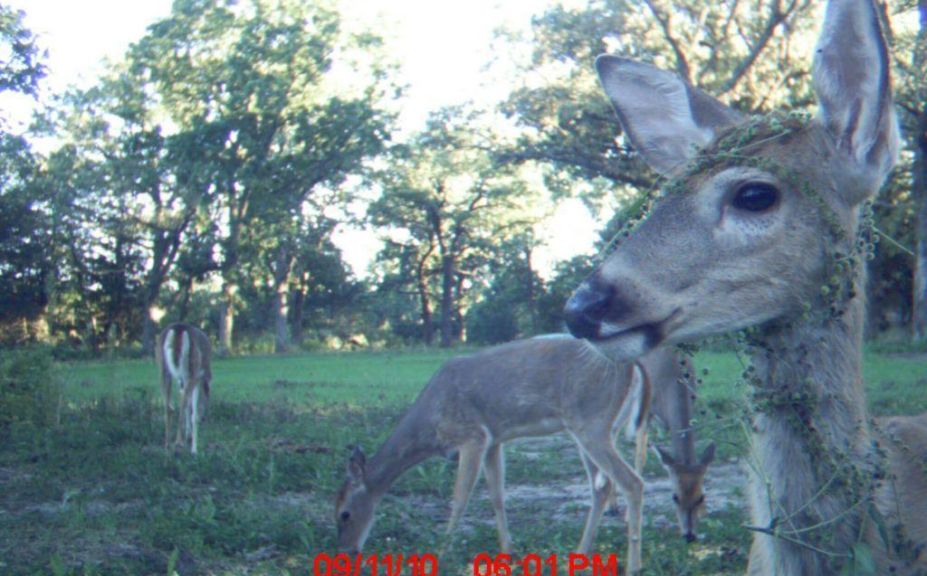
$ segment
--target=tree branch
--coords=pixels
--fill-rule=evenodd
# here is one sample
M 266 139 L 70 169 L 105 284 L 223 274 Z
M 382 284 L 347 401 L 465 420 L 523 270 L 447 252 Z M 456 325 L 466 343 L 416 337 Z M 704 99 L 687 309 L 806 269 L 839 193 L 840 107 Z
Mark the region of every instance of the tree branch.
M 676 70 L 687 83 L 691 83 L 691 78 L 690 69 L 686 58 L 678 42 L 674 37 L 672 33 L 669 17 L 660 13 L 651 0 L 644 0 L 656 20 L 660 24 L 664 37 L 670 45 L 675 55 L 676 61 Z
M 621 170 L 616 167 L 609 166 L 607 162 L 601 161 L 597 158 L 593 159 L 566 151 L 541 151 L 530 149 L 525 151 L 517 152 L 512 151 L 502 153 L 497 156 L 500 162 L 523 163 L 529 161 L 543 161 L 555 163 L 582 169 L 592 174 L 606 178 L 616 183 L 647 189 L 653 186 L 654 180 L 649 178 L 636 175 L 633 170 Z
M 734 89 L 756 61 L 774 35 L 776 28 L 785 23 L 791 15 L 797 11 L 799 4 L 797 0 L 793 0 L 785 11 L 782 11 L 779 0 L 773 0 L 770 4 L 770 11 L 765 27 L 747 55 L 735 69 L 731 77 L 721 88 L 717 95 L 723 95 Z M 800 5 L 806 7 L 807 1 Z

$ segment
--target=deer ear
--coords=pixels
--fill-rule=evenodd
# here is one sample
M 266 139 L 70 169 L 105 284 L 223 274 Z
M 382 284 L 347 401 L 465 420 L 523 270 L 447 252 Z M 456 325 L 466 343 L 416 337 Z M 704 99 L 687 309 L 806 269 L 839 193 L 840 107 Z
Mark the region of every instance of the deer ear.
M 357 446 L 355 446 L 349 459 L 347 467 L 348 478 L 352 483 L 361 484 L 365 481 L 365 471 L 366 457 L 363 451 Z
M 673 456 L 663 448 L 661 446 L 654 444 L 654 448 L 655 448 L 663 464 L 668 467 L 672 467 L 675 463 L 675 460 Z
M 716 446 L 714 442 L 711 442 L 705 449 L 702 454 L 700 461 L 701 466 L 708 466 L 714 460 L 716 451 Z
M 710 142 L 720 128 L 739 122 L 741 115 L 698 89 L 691 86 L 675 74 L 647 64 L 609 55 L 597 57 L 596 68 L 602 85 L 613 105 L 621 123 L 631 142 L 649 165 L 662 174 L 668 174 L 686 163 L 698 149 Z
M 828 4 L 814 60 L 813 81 L 819 104 L 818 119 L 831 133 L 836 141 L 838 149 L 849 156 L 859 168 L 866 185 L 849 201 L 856 203 L 875 193 L 884 181 L 896 160 L 899 147 L 898 129 L 892 103 L 889 59 L 877 12 L 872 0 L 831 0 Z

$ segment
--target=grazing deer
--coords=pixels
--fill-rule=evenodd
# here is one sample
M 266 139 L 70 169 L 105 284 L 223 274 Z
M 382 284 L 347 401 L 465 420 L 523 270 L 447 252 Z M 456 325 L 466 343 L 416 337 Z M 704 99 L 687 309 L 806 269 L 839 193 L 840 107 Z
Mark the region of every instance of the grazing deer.
M 784 117 L 746 118 L 669 72 L 619 57 L 601 56 L 595 66 L 630 142 L 653 168 L 668 178 L 664 195 L 656 200 L 647 217 L 574 292 L 564 310 L 572 334 L 590 340 L 612 359 L 632 359 L 655 347 L 745 329 L 753 357 L 748 377 L 754 389 L 753 452 L 756 461 L 749 488 L 754 536 L 749 565 L 750 574 L 802 576 L 861 572 L 871 562 L 875 574 L 923 573 L 927 567 L 927 514 L 922 425 L 892 423 L 913 453 L 921 449 L 915 462 L 896 441 L 882 440 L 876 449 L 860 373 L 868 228 L 860 223 L 864 203 L 875 195 L 893 166 L 899 145 L 890 89 L 888 55 L 873 0 L 830 0 L 813 66 L 813 82 L 820 107 L 814 120 Z
M 211 378 L 211 369 L 210 365 L 211 347 L 208 337 L 202 330 L 189 324 L 176 323 L 167 327 L 160 335 L 156 348 L 156 359 L 160 369 L 162 392 L 164 397 L 165 417 L 165 448 L 169 447 L 171 427 L 171 415 L 174 411 L 173 402 L 172 383 L 177 381 L 181 412 L 178 417 L 175 445 L 187 445 L 193 454 L 197 454 L 198 432 L 198 425 L 204 414 L 209 397 Z
M 696 439 L 691 424 L 693 404 L 696 397 L 695 370 L 689 358 L 675 353 L 670 348 L 658 348 L 639 359 L 654 386 L 651 395 L 649 418 L 642 418 L 635 414 L 633 418 L 619 418 L 619 423 L 629 421 L 633 423 L 655 421 L 671 436 L 671 451 L 654 444 L 662 464 L 670 476 L 679 530 L 688 543 L 697 540 L 697 521 L 705 510 L 705 498 L 703 490 L 704 476 L 715 455 L 715 443 L 710 443 L 698 458 L 695 449 Z M 628 426 L 629 435 L 633 434 L 635 443 L 635 469 L 642 475 L 646 459 L 648 441 L 647 425 L 636 427 Z M 610 493 L 610 507 L 614 509 L 618 505 L 612 500 L 615 494 L 613 489 Z M 642 404 L 632 400 L 625 403 L 626 407 L 635 407 Z
M 605 482 L 596 483 L 594 471 L 600 470 L 617 486 L 628 502 L 629 549 L 627 559 L 629 570 L 639 571 L 642 491 L 642 478 L 619 456 L 612 441 L 612 428 L 638 373 L 634 363 L 615 364 L 588 345 L 565 334 L 513 342 L 447 361 L 431 379 L 381 448 L 368 460 L 357 447 L 348 461 L 347 478 L 336 497 L 335 514 L 339 550 L 360 551 L 372 526 L 377 505 L 396 478 L 411 467 L 432 456 L 458 453 L 459 457 L 448 534 L 452 532 L 463 513 L 482 465 L 497 523 L 501 549 L 510 553 L 512 546 L 504 505 L 504 476 L 503 443 L 515 438 L 548 435 L 566 430 L 578 446 L 592 485 L 594 506 L 589 512 L 579 549 L 581 553 L 590 551 L 610 486 Z

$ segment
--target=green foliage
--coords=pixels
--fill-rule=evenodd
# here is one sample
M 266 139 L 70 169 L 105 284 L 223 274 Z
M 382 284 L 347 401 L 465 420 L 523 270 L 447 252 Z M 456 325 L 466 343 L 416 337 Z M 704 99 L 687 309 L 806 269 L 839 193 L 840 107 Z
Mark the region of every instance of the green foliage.
M 392 116 L 384 106 L 394 95 L 387 58 L 373 57 L 380 46 L 373 35 L 353 36 L 341 31 L 340 14 L 321 3 L 250 1 L 240 7 L 224 2 L 177 2 L 170 16 L 150 27 L 94 88 L 66 93 L 49 113 L 45 128 L 64 144 L 52 153 L 42 177 L 52 191 L 60 266 L 51 330 L 73 334 L 91 348 L 143 339 L 143 348 L 150 350 L 155 330 L 148 311 L 160 304 L 186 318 L 195 287 L 219 271 L 227 288 L 220 303 L 235 309 L 260 309 L 265 290 L 309 290 L 309 277 L 322 277 L 334 292 L 351 291 L 337 253 L 332 253 L 330 236 L 334 228 L 325 211 L 348 200 L 342 185 L 349 176 L 365 174 L 367 161 L 381 152 L 390 137 Z M 264 332 L 281 310 L 265 311 L 259 331 Z M 259 300 L 251 303 L 234 293 L 246 278 L 252 282 L 245 297 Z M 350 86 L 338 79 L 346 69 L 357 73 Z M 332 255 L 339 260 L 342 278 L 330 272 Z M 334 53 L 339 53 L 338 74 L 334 74 Z
M 538 296 L 538 332 L 542 333 L 563 332 L 564 324 L 562 313 L 564 305 L 572 293 L 583 280 L 592 273 L 595 263 L 591 258 L 584 256 L 579 256 L 558 264 L 555 268 L 554 277 L 545 284 L 543 293 Z
M 514 147 L 499 154 L 506 162 L 540 161 L 589 181 L 597 177 L 650 190 L 655 178 L 639 164 L 632 149 L 614 139 L 620 130 L 608 103 L 594 77 L 592 61 L 598 54 L 611 53 L 656 64 L 676 71 L 692 83 L 717 96 L 723 96 L 742 110 L 767 110 L 808 104 L 804 52 L 796 49 L 811 26 L 811 2 L 794 2 L 784 9 L 778 5 L 765 8 L 729 0 L 708 4 L 694 0 L 676 0 L 670 8 L 638 0 L 600 0 L 581 7 L 555 6 L 534 20 L 532 58 L 523 64 L 526 79 L 542 71 L 546 82 L 539 86 L 534 82 L 513 92 L 501 109 L 526 130 Z M 610 193 L 608 189 L 598 188 L 598 195 Z M 706 50 L 682 49 L 704 45 Z
M 53 364 L 51 353 L 47 348 L 31 348 L 9 351 L 0 350 L 0 435 L 8 437 L 14 428 L 33 430 L 45 428 L 53 424 L 60 401 L 57 372 Z
M 465 318 L 468 341 L 478 344 L 496 344 L 539 333 L 539 320 L 538 299 L 546 293 L 544 285 L 531 266 L 532 247 L 530 238 L 521 237 L 510 242 L 501 250 L 502 256 L 499 263 L 491 267 L 492 284 L 481 293 L 482 298 L 468 310 Z
M 0 42 L 4 47 L 4 61 L 0 67 L 0 92 L 11 91 L 32 95 L 37 93 L 39 81 L 46 75 L 46 69 L 43 61 L 44 55 L 37 42 L 35 36 L 24 24 L 24 12 L 2 4 L 0 8 Z
M 44 194 L 36 190 L 31 181 L 35 168 L 35 160 L 27 142 L 22 138 L 0 132 L 0 291 L 4 296 L 0 306 L 0 343 L 7 344 L 28 342 L 47 335 L 37 333 L 33 321 L 40 317 L 50 299 L 48 284 L 54 273 L 49 215 L 41 206 Z
M 397 147 L 389 167 L 382 174 L 384 193 L 368 207 L 368 221 L 388 234 L 386 245 L 378 256 L 381 279 L 393 290 L 414 295 L 423 340 L 429 344 L 439 332 L 441 345 L 446 346 L 461 340 L 463 327 L 462 314 L 504 258 L 505 251 L 519 243 L 518 239 L 530 236 L 531 227 L 541 216 L 531 212 L 532 193 L 512 168 L 499 167 L 487 151 L 484 141 L 492 135 L 488 129 L 480 128 L 478 114 L 459 108 L 448 108 L 435 113 L 429 118 L 428 127 L 407 147 Z M 399 311 L 407 316 L 402 321 L 408 321 L 408 309 Z
M 491 297 L 472 308 L 468 313 L 466 320 L 468 341 L 478 344 L 497 344 L 516 339 L 519 335 L 519 327 L 513 302 L 502 299 L 495 299 Z
M 329 3 L 258 0 L 243 2 L 185 0 L 174 3 L 171 14 L 148 29 L 92 88 L 61 94 L 26 139 L 0 134 L 0 291 L 8 296 L 0 308 L 0 342 L 43 341 L 93 354 L 118 348 L 150 354 L 158 309 L 168 311 L 164 320 L 191 320 L 216 333 L 234 315 L 235 342 L 247 351 L 319 346 L 363 335 L 370 342 L 451 344 L 468 336 L 482 343 L 561 329 L 560 309 L 583 273 L 580 259 L 568 264 L 546 285 L 509 269 L 538 246 L 533 230 L 552 200 L 578 196 L 597 214 L 614 214 L 603 235 L 608 238 L 628 224 L 644 191 L 654 190 L 656 181 L 624 139 L 590 65 L 597 53 L 610 52 L 673 69 L 704 90 L 745 111 L 804 110 L 812 105 L 807 75 L 813 2 L 774 4 L 736 2 L 595 0 L 583 6 L 557 5 L 534 18 L 530 44 L 499 53 L 529 55 L 521 64 L 523 81 L 495 111 L 461 105 L 434 112 L 424 129 L 392 147 L 396 69 L 376 33 L 347 34 L 341 15 Z M 880 234 L 914 250 L 923 229 L 923 154 L 918 156 L 924 118 L 923 33 L 901 28 L 893 35 L 897 94 L 908 149 L 894 180 L 873 209 Z M 884 239 L 870 268 L 871 330 L 898 330 L 915 316 L 914 259 Z M 0 41 L 9 44 L 11 57 L 0 69 L 0 89 L 33 94 L 44 73 L 41 52 L 18 11 L 0 7 Z M 365 222 L 385 239 L 370 286 L 352 279 L 332 239 L 340 224 L 357 224 L 369 203 Z M 30 149 L 32 135 L 50 136 L 61 145 L 45 157 Z M 913 2 L 892 5 L 891 19 L 907 17 Z M 515 132 L 499 130 L 499 111 L 513 121 Z M 389 149 L 389 162 L 371 162 Z M 369 190 L 383 192 L 371 204 Z

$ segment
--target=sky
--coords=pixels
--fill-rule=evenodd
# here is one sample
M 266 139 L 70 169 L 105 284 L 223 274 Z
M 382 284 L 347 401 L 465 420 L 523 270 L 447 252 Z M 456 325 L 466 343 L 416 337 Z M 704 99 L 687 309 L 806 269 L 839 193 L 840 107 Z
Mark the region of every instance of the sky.
M 492 34 L 501 25 L 517 29 L 527 29 L 532 15 L 543 11 L 554 0 L 469 0 L 465 2 L 442 0 L 340 0 L 345 21 L 351 25 L 370 28 L 384 37 L 387 46 L 401 64 L 408 89 L 402 105 L 401 120 L 404 126 L 421 126 L 430 110 L 469 100 L 484 103 L 496 101 L 506 94 L 508 87 L 498 76 L 490 76 L 485 70 L 486 63 L 495 56 L 504 60 L 506 55 L 493 54 Z M 171 0 L 7 0 L 8 5 L 26 12 L 26 26 L 37 35 L 39 45 L 47 50 L 48 77 L 42 83 L 42 97 L 46 98 L 72 85 L 86 86 L 91 84 L 104 68 L 107 59 L 118 60 L 132 42 L 142 37 L 150 24 L 170 14 Z M 555 219 L 543 227 L 553 237 L 550 248 L 539 252 L 540 267 L 549 268 L 555 261 L 589 250 L 595 237 L 591 216 L 580 203 L 571 202 L 561 206 Z M 343 228 L 335 238 L 355 272 L 362 275 L 378 244 L 372 232 Z M 26 119 L 35 104 L 28 98 L 14 96 L 0 99 L 0 105 L 8 117 Z

